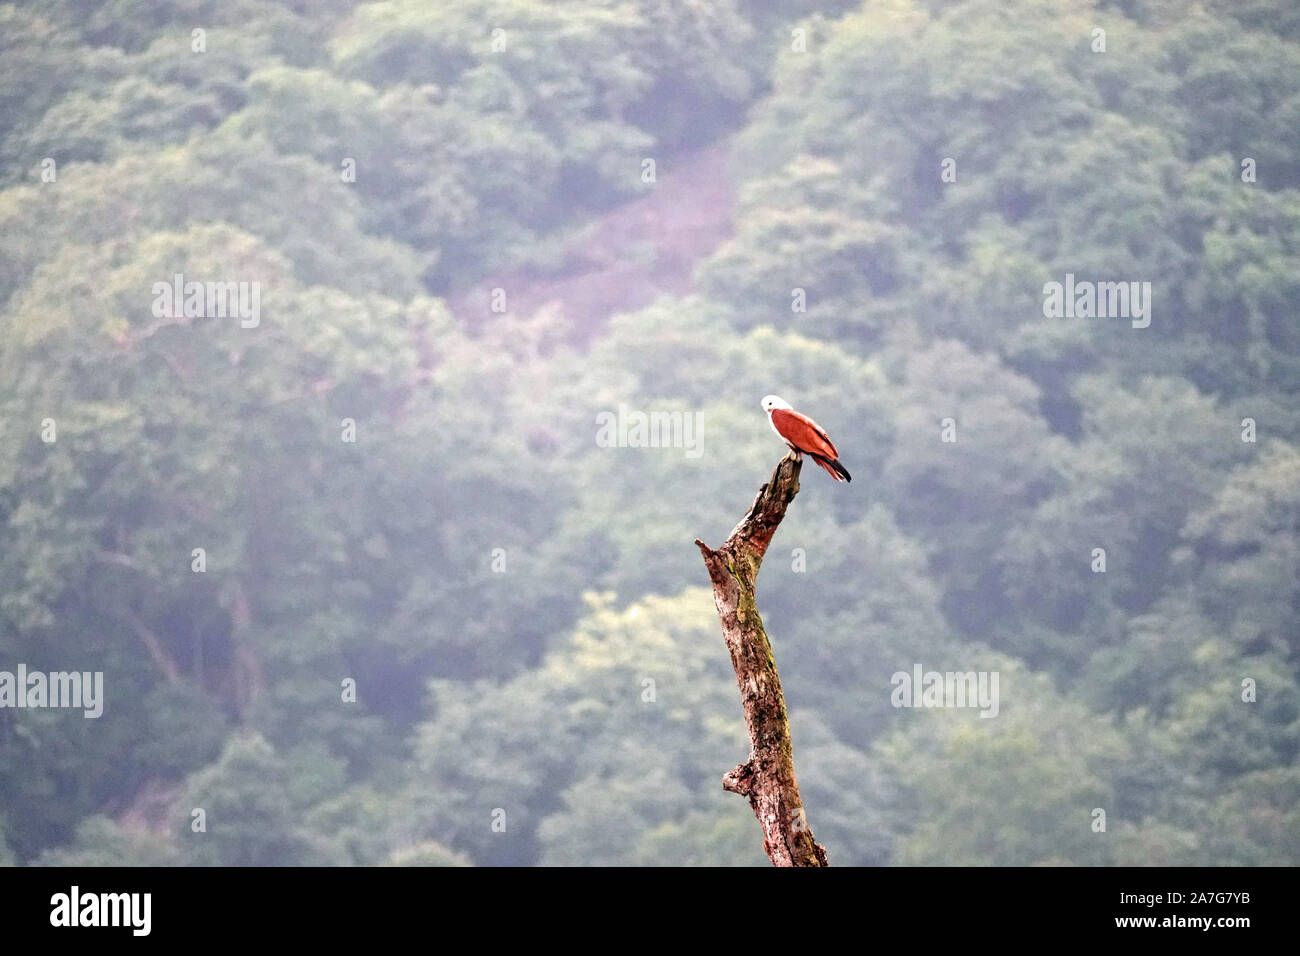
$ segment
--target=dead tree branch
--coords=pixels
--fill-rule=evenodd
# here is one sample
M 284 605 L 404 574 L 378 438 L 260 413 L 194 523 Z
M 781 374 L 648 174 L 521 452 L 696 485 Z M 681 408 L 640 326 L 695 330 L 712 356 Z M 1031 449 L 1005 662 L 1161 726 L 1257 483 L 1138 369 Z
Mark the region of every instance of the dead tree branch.
M 750 757 L 723 777 L 723 788 L 747 797 L 764 833 L 764 849 L 775 866 L 828 866 L 825 849 L 817 843 L 807 822 L 796 781 L 788 717 L 775 660 L 755 603 L 755 584 L 762 558 L 799 487 L 800 462 L 787 457 L 778 464 L 770 480 L 761 487 L 751 508 L 720 548 L 712 550 L 696 539 L 711 579 L 716 605 L 741 694 L 751 745 Z

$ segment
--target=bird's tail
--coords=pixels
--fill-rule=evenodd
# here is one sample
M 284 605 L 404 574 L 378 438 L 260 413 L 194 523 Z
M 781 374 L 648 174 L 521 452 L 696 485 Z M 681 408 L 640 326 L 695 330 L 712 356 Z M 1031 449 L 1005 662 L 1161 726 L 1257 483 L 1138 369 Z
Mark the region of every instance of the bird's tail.
M 848 471 L 836 460 L 831 460 L 815 454 L 809 453 L 819 466 L 828 472 L 835 481 L 843 481 L 847 482 L 851 481 L 851 477 Z

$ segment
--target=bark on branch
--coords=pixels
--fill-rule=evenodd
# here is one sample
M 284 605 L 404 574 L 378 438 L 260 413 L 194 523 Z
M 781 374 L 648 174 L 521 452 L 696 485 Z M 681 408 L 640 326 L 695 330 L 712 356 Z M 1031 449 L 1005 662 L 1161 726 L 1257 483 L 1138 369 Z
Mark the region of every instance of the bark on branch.
M 764 833 L 764 849 L 775 866 L 828 866 L 825 849 L 816 842 L 807 822 L 796 781 L 787 712 L 775 661 L 755 603 L 755 583 L 764 554 L 799 487 L 800 462 L 787 457 L 778 464 L 769 481 L 761 487 L 751 508 L 720 548 L 712 550 L 696 539 L 711 579 L 716 604 L 741 695 L 751 743 L 750 757 L 723 777 L 723 788 L 747 797 Z

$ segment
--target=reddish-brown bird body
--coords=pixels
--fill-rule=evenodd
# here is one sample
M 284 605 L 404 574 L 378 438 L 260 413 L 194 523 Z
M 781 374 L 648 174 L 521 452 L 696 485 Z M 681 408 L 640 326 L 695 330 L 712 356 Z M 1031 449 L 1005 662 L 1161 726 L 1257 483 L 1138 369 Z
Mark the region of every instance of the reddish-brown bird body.
M 763 399 L 762 405 L 768 413 L 771 426 L 797 456 L 802 453 L 807 454 L 836 481 L 850 481 L 851 477 L 847 471 L 838 461 L 838 450 L 822 428 L 812 419 L 795 410 L 778 397 L 769 395 Z

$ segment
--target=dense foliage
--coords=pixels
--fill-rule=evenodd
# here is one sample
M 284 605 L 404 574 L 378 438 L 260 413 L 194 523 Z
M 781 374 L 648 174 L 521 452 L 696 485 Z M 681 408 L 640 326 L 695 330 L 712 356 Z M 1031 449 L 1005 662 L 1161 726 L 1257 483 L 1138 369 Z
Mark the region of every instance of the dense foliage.
M 826 425 L 855 479 L 846 487 L 811 469 L 764 565 L 758 593 L 784 680 L 807 816 L 834 864 L 1300 864 L 1300 22 L 1289 0 L 710 2 L 679 0 L 179 0 L 35 0 L 0 5 L 0 669 L 103 671 L 105 712 L 0 709 L 0 862 L 52 864 L 764 864 L 758 827 L 719 777 L 745 756 L 744 721 L 694 538 L 720 544 L 782 452 L 757 403 L 775 391 Z M 1000 713 L 893 707 L 890 675 L 916 666 L 1000 674 Z M 1044 283 L 1078 279 L 1151 283 L 1151 320 L 1044 317 Z M 158 316 L 153 289 L 174 276 L 259 284 L 262 318 Z M 621 408 L 698 415 L 700 447 L 611 447 L 597 440 L 597 416 Z M 701 190 L 699 156 L 721 156 L 734 209 Z M 713 227 L 724 239 L 699 256 L 690 239 Z M 603 280 L 603 300 L 570 294 Z

